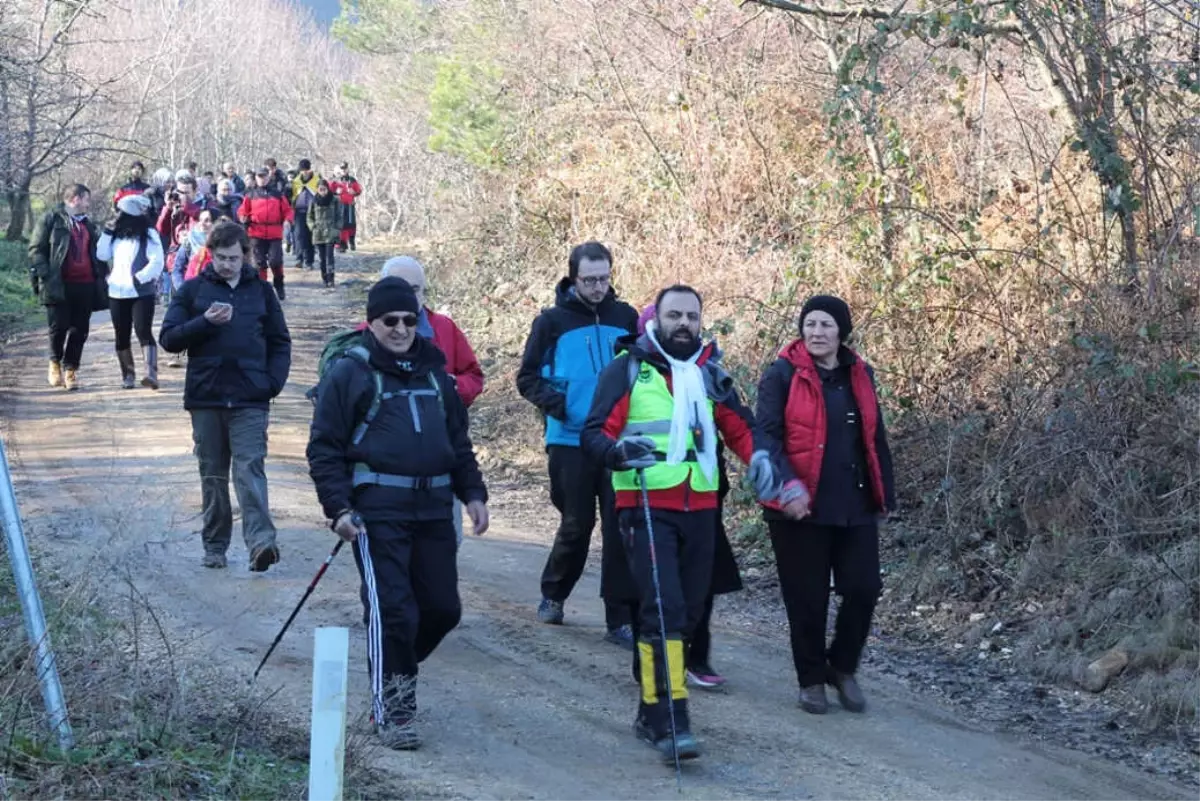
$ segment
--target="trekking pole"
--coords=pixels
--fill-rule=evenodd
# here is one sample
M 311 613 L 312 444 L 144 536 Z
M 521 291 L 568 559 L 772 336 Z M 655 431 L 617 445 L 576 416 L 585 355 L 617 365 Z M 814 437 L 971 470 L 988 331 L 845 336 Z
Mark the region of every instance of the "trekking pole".
M 319 569 L 295 608 L 272 643 L 253 674 L 251 681 L 253 683 L 292 623 L 341 548 L 345 544 L 345 540 L 339 538 L 335 545 Z
M 643 469 L 639 468 L 637 472 L 647 530 L 651 572 L 661 636 L 664 672 L 668 703 L 669 718 L 678 793 L 682 794 L 682 778 L 679 754 L 676 722 L 673 701 L 674 701 L 667 645 L 667 634 L 652 522 L 646 478 Z

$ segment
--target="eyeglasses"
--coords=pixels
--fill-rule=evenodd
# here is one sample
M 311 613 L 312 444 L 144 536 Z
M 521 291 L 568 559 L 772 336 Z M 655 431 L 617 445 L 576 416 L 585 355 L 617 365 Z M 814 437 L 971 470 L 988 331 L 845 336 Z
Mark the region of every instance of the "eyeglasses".
M 578 279 L 584 286 L 591 287 L 597 287 L 603 285 L 607 285 L 611 279 L 611 275 L 605 275 L 603 276 L 592 276 L 582 277 Z
M 388 314 L 381 318 L 383 325 L 389 328 L 394 328 L 402 323 L 409 328 L 415 328 L 418 323 L 418 316 L 411 314 Z

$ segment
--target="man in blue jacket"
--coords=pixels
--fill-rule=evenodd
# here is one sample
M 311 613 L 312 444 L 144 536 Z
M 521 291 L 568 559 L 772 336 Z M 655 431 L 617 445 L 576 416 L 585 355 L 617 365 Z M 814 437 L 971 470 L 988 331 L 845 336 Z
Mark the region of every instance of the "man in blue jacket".
M 245 230 L 235 222 L 221 221 L 214 226 L 207 239 L 213 262 L 196 279 L 186 282 L 173 298 L 163 320 L 159 343 L 167 352 L 188 354 L 183 406 L 190 412 L 202 483 L 204 567 L 224 568 L 232 530 L 232 511 L 229 493 L 230 469 L 242 514 L 243 537 L 250 556 L 250 571 L 261 572 L 280 560 L 275 527 L 269 513 L 265 462 L 270 401 L 280 393 L 290 373 L 290 337 L 276 292 L 247 261 L 251 244 Z
M 580 448 L 580 434 L 590 408 L 600 372 L 613 360 L 616 340 L 636 331 L 638 312 L 618 299 L 611 285 L 612 257 L 608 249 L 596 241 L 575 246 L 568 259 L 568 275 L 558 283 L 555 306 L 543 311 L 533 323 L 517 378 L 518 391 L 543 413 L 552 501 L 562 516 L 541 580 L 542 600 L 537 610 L 540 622 L 561 625 L 564 615 L 563 607 L 585 567 L 599 500 L 602 532 L 601 596 L 605 598 L 608 640 L 632 649 L 629 608 L 607 599 L 625 596 L 617 582 L 631 582 L 617 525 L 611 481 L 607 469 L 585 458 Z

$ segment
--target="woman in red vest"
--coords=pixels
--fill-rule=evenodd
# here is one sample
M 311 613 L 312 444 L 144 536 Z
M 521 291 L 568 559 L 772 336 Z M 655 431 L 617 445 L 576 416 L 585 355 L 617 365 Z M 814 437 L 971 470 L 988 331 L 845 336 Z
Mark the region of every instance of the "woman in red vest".
M 866 702 L 855 676 L 880 592 L 878 519 L 895 506 L 892 462 L 870 366 L 844 344 L 853 329 L 849 308 L 840 298 L 815 295 L 804 304 L 800 318 L 800 338 L 786 346 L 759 383 L 756 419 L 782 473 L 784 488 L 778 501 L 763 510 L 775 554 L 782 595 L 788 616 L 793 657 L 800 686 L 800 706 L 809 713 L 822 714 L 829 709 L 824 685 L 833 685 L 845 710 L 863 712 Z M 826 624 L 831 569 L 840 600 L 833 644 L 826 650 Z

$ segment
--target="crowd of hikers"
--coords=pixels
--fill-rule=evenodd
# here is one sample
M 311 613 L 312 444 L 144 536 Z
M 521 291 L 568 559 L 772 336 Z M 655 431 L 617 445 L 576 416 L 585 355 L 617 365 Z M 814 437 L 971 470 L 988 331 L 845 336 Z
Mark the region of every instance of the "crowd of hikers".
M 709 657 L 714 596 L 742 588 L 739 569 L 723 525 L 729 455 L 741 462 L 770 534 L 790 632 L 801 709 L 817 715 L 828 711 L 826 686 L 833 686 L 843 709 L 862 713 L 867 701 L 855 677 L 880 592 L 878 521 L 895 506 L 892 462 L 871 367 L 847 345 L 853 326 L 849 305 L 837 297 L 816 294 L 803 302 L 794 339 L 760 378 L 755 409 L 742 403 L 715 341 L 705 338 L 702 295 L 684 283 L 666 287 L 640 312 L 615 294 L 612 253 L 600 242 L 572 248 L 553 305 L 533 319 L 515 384 L 543 418 L 551 501 L 561 517 L 540 581 L 541 601 L 530 614 L 546 625 L 563 625 L 566 604 L 583 572 L 597 518 L 602 540 L 600 587 L 608 641 L 628 649 L 639 697 L 633 730 L 669 763 L 701 755 L 692 731 L 689 688 L 717 689 L 727 684 Z M 285 225 L 299 267 L 319 259 L 326 285 L 333 285 L 333 250 L 354 247 L 353 198 L 362 189 L 345 168 L 331 185 L 302 160 L 290 180 L 270 160 L 242 182 L 229 163 L 218 181 L 189 170 L 143 182 L 140 162 L 114 200 L 116 214 L 101 232 L 88 220 L 89 192 L 76 184 L 41 222 L 30 249 L 35 288 L 48 308 L 51 352 L 50 384 L 78 389 L 77 371 L 92 309 L 110 310 L 124 387 L 136 385 L 130 336 L 142 346 L 145 386 L 157 387 L 156 343 L 151 331 L 157 297 L 169 298 L 158 339 L 166 352 L 187 357 L 183 405 L 190 414 L 202 488 L 202 565 L 224 569 L 233 526 L 230 477 L 239 502 L 250 570 L 264 572 L 281 558 L 269 507 L 265 466 L 269 409 L 290 376 L 291 344 L 282 304 Z M 353 544 L 367 635 L 373 723 L 386 746 L 416 749 L 417 677 L 420 666 L 461 619 L 457 566 L 464 510 L 477 536 L 489 528 L 488 493 L 469 433 L 469 408 L 483 390 L 484 374 L 462 330 L 428 303 L 425 267 L 411 256 L 388 259 L 367 297 L 364 322 L 330 338 L 319 361 L 307 458 L 317 497 L 334 533 Z M 840 601 L 831 645 L 825 644 L 831 576 Z

